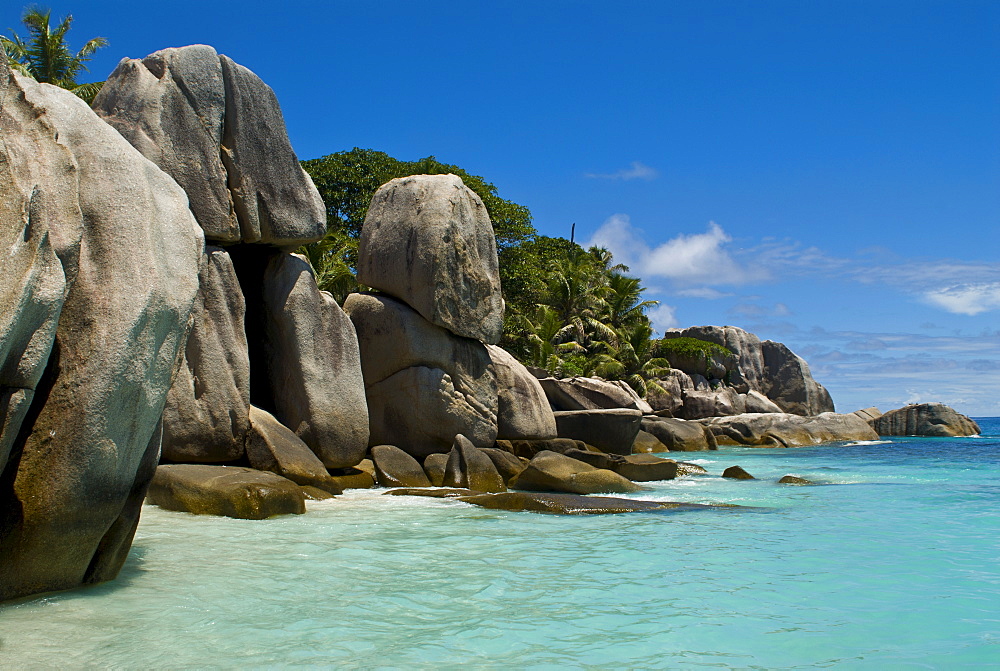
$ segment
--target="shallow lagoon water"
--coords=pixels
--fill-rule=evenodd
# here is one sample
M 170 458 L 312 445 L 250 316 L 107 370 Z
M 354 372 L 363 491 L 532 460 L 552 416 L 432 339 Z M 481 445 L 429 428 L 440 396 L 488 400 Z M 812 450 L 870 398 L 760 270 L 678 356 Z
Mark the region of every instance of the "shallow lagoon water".
M 118 581 L 0 606 L 0 667 L 216 668 L 301 666 L 351 668 L 981 668 L 1000 665 L 1000 419 L 980 420 L 985 437 L 954 439 L 907 438 L 781 450 L 738 448 L 680 455 L 705 466 L 712 475 L 655 483 L 636 498 L 738 504 L 749 508 L 571 517 L 491 511 L 452 501 L 384 496 L 377 490 L 352 492 L 329 502 L 309 502 L 309 513 L 258 522 L 202 517 L 145 507 L 131 555 Z M 740 464 L 760 480 L 734 481 L 717 477 L 726 466 Z M 799 488 L 774 483 L 783 474 L 801 475 L 823 485 Z

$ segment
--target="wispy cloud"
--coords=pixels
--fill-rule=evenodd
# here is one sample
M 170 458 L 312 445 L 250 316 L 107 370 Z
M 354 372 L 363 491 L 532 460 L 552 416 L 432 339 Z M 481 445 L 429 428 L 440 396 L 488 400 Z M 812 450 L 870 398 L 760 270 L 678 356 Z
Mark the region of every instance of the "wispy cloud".
M 734 317 L 755 318 L 786 317 L 792 315 L 791 310 L 783 303 L 779 302 L 771 306 L 748 303 L 740 303 L 733 306 L 727 311 L 729 315 Z
M 629 168 L 623 169 L 613 173 L 586 173 L 584 177 L 595 179 L 618 180 L 626 181 L 638 179 L 649 181 L 655 179 L 659 176 L 659 172 L 655 169 L 638 161 L 633 161 Z
M 606 220 L 587 243 L 608 248 L 617 260 L 629 266 L 632 272 L 641 277 L 667 279 L 682 287 L 703 289 L 713 285 L 741 285 L 767 280 L 767 272 L 755 266 L 745 266 L 734 259 L 727 247 L 732 238 L 717 224 L 710 222 L 705 233 L 680 235 L 652 248 L 643 238 L 641 232 L 633 228 L 628 215 L 616 214 Z
M 1000 283 L 986 283 L 982 284 L 970 284 L 951 286 L 923 293 L 925 300 L 930 304 L 956 314 L 963 314 L 971 316 L 995 309 L 1000 309 Z
M 677 327 L 678 323 L 675 312 L 675 308 L 666 304 L 661 302 L 660 304 L 648 310 L 646 313 L 650 320 L 653 328 L 657 332 L 662 334 L 668 329 Z

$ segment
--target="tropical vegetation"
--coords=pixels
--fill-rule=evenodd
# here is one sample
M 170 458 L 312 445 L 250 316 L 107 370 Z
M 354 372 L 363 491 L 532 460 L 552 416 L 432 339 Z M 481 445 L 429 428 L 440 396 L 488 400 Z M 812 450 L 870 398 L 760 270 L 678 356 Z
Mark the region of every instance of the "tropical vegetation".
M 497 186 L 456 166 L 442 163 L 432 156 L 415 161 L 401 161 L 379 151 L 357 148 L 302 162 L 327 205 L 328 233 L 324 239 L 301 249 L 313 265 L 321 288 L 331 292 L 338 301 L 360 288 L 354 276 L 358 240 L 371 199 L 378 187 L 391 179 L 416 174 L 454 174 L 482 198 L 495 228 L 506 311 L 502 346 L 527 365 L 536 366 L 559 376 L 595 375 L 612 380 L 623 380 L 642 395 L 658 385 L 655 379 L 669 371 L 669 363 L 661 355 L 646 311 L 657 302 L 643 299 L 641 280 L 628 275 L 628 267 L 615 263 L 610 251 L 597 247 L 586 249 L 566 238 L 542 236 L 533 228 L 529 209 L 499 196 Z
M 78 83 L 77 79 L 81 73 L 87 71 L 86 64 L 97 50 L 108 45 L 108 40 L 102 37 L 89 39 L 77 53 L 72 52 L 65 40 L 74 18 L 69 14 L 53 28 L 51 24 L 51 10 L 38 7 L 28 7 L 22 15 L 21 20 L 28 32 L 25 38 L 10 29 L 10 36 L 0 36 L 0 44 L 6 53 L 8 63 L 11 68 L 39 82 L 52 84 L 69 90 L 89 103 L 91 103 L 104 82 Z

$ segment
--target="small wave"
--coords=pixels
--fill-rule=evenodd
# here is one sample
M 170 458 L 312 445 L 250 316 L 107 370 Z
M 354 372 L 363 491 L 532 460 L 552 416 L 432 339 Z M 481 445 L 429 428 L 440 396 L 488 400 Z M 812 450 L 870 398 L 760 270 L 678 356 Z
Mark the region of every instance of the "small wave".
M 869 440 L 867 441 L 855 441 L 846 443 L 845 446 L 864 446 L 871 445 L 890 444 L 894 441 L 888 440 Z

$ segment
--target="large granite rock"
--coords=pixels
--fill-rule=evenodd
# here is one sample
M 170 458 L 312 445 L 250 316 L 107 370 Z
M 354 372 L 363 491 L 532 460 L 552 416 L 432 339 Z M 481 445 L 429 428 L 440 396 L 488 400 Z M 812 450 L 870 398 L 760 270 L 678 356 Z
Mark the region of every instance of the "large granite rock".
M 719 386 L 713 389 L 685 391 L 683 398 L 683 406 L 673 415 L 683 419 L 692 420 L 711 417 L 741 414 L 746 412 L 746 397 L 738 393 L 733 387 Z
M 272 90 L 252 72 L 204 44 L 159 51 L 141 60 L 124 59 L 111 74 L 94 102 L 95 110 L 148 158 L 176 179 L 189 195 L 191 207 L 209 239 L 227 242 L 263 243 L 290 249 L 321 238 L 326 230 L 325 206 L 307 173 L 301 168 L 289 142 L 280 108 Z
M 860 417 L 870 423 L 874 420 L 883 415 L 883 414 L 876 406 L 870 406 L 872 407 L 857 410 L 852 413 Z
M 64 171 L 68 161 L 76 167 L 62 176 L 79 181 L 75 194 L 84 223 L 78 265 L 63 263 L 75 275 L 61 311 L 46 374 L 37 388 L 32 410 L 12 445 L 0 493 L 0 600 L 110 579 L 116 575 L 127 554 L 138 519 L 140 506 L 160 449 L 160 419 L 197 290 L 198 266 L 204 243 L 185 196 L 173 180 L 145 158 L 74 95 L 62 89 L 9 75 L 6 64 L 0 66 L 0 91 L 5 145 L 39 141 L 36 161 L 51 160 L 54 142 L 64 147 L 49 169 Z M 57 253 L 79 235 L 78 222 L 70 222 L 71 231 L 50 229 Z M 34 209 L 52 226 L 59 226 L 60 216 L 54 210 Z M 61 181 L 34 183 L 39 193 L 64 187 Z M 24 219 L 1 222 L 24 230 Z M 52 202 L 43 197 L 37 204 L 39 209 Z
M 250 378 L 248 344 L 244 330 L 245 303 L 229 253 L 220 248 L 207 246 L 199 275 L 199 289 L 192 315 L 192 327 L 182 354 L 181 362 L 168 394 L 163 416 L 163 458 L 168 461 L 185 462 L 228 462 L 242 458 L 250 423 Z
M 361 352 L 362 369 L 368 402 L 372 443 L 394 444 L 421 460 L 432 452 L 449 452 L 455 435 L 462 434 L 479 447 L 493 446 L 497 432 L 497 385 L 489 352 L 481 342 L 457 336 L 442 327 L 432 324 L 402 302 L 387 296 L 364 294 L 351 294 L 343 306 L 356 328 Z
M 869 423 L 880 436 L 910 436 L 951 437 L 977 435 L 982 433 L 977 423 L 968 417 L 941 403 L 924 403 L 910 405 L 890 411 L 869 421 Z
M 147 502 L 169 510 L 257 520 L 283 514 L 301 514 L 305 512 L 305 497 L 300 487 L 290 480 L 273 473 L 241 467 L 192 464 L 159 465 L 148 489 Z
M 250 464 L 254 469 L 273 472 L 300 485 L 314 487 L 334 495 L 342 493 L 342 489 L 333 479 L 318 457 L 289 429 L 283 425 L 269 413 L 256 407 L 251 407 L 249 413 L 251 426 L 246 443 L 246 455 Z
M 562 379 L 549 377 L 540 380 L 540 384 L 553 409 L 557 411 L 591 410 L 625 408 L 638 410 L 644 414 L 650 414 L 654 411 L 647 402 L 640 397 L 626 383 L 619 381 L 610 382 L 599 378 L 578 377 Z
M 541 385 L 537 379 L 527 371 L 525 367 L 506 351 L 496 345 L 487 345 L 486 348 L 492 361 L 497 381 L 498 397 L 497 422 L 498 430 L 497 439 L 544 439 L 556 437 L 557 431 L 554 417 Z
M 495 235 L 485 205 L 456 175 L 419 175 L 395 179 L 379 188 L 370 204 L 359 242 L 357 274 L 359 282 L 401 299 L 429 321 L 458 335 L 493 344 L 498 342 L 502 333 L 503 301 L 501 297 Z
M 643 491 L 641 487 L 612 471 L 605 469 L 600 469 L 562 454 L 544 450 L 533 457 L 525 469 L 509 482 L 512 489 L 555 492 L 567 492 L 579 494 L 608 493 L 625 493 Z
M 605 410 L 587 410 L 555 412 L 559 437 L 583 441 L 605 452 L 624 455 L 631 454 L 632 447 L 641 425 L 642 414 L 639 410 L 625 409 L 607 409 Z
M 300 437 L 316 454 L 328 468 L 342 468 L 355 465 L 363 458 L 369 443 L 368 418 L 358 341 L 351 321 L 330 294 L 319 290 L 309 263 L 302 256 L 282 253 L 271 257 L 264 270 L 262 279 L 263 341 L 273 414 Z
M 784 345 L 773 341 L 763 341 L 761 345 L 766 371 L 766 386 L 760 390 L 786 412 L 808 416 L 834 411 L 834 404 L 827 390 L 813 379 L 808 364 Z
M 700 451 L 717 449 L 717 444 L 713 433 L 700 423 L 673 418 L 663 418 L 643 417 L 641 425 L 643 430 L 653 435 L 671 451 Z
M 123 59 L 108 78 L 94 102 L 94 110 L 144 155 L 173 177 L 188 195 L 191 209 L 208 239 L 221 242 L 241 241 L 241 233 L 228 186 L 227 171 L 221 156 L 226 107 L 226 94 L 221 63 L 215 49 L 204 44 L 158 51 L 142 59 Z
M 442 485 L 446 487 L 465 488 L 481 492 L 501 492 L 506 491 L 507 487 L 490 457 L 475 446 L 465 437 L 458 434 L 455 439 L 447 461 Z
M 384 487 L 428 487 L 433 485 L 420 463 L 404 451 L 392 445 L 378 445 L 371 448 L 371 454 L 375 469 L 378 485 Z
M 754 390 L 751 390 L 744 395 L 744 402 L 745 412 L 750 413 L 767 413 L 782 412 L 781 407 L 759 392 Z
M 878 436 L 865 421 L 853 414 L 823 413 L 817 416 L 806 417 L 787 413 L 772 413 L 768 414 L 747 414 L 698 420 L 713 433 L 719 445 L 745 445 L 761 447 L 795 447 L 840 441 L 875 440 Z

